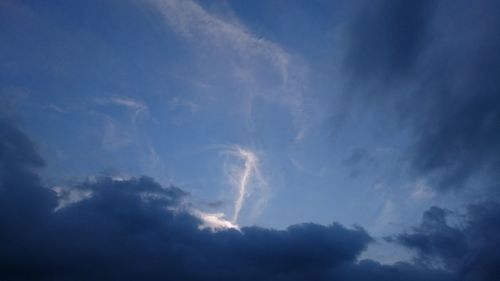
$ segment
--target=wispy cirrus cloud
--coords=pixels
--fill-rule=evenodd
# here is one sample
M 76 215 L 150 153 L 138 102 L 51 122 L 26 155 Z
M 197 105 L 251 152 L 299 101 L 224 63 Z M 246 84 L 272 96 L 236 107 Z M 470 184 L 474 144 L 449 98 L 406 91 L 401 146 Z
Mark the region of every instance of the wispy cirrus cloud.
M 230 16 L 213 13 L 195 1 L 159 0 L 149 1 L 162 16 L 166 27 L 170 29 L 192 48 L 190 72 L 186 81 L 195 81 L 200 80 L 203 85 L 209 83 L 212 87 L 199 87 L 195 84 L 197 98 L 178 96 L 169 99 L 169 107 L 182 107 L 201 116 L 207 106 L 215 106 L 215 114 L 231 114 L 231 121 L 240 133 L 245 142 L 237 141 L 242 145 L 223 149 L 230 157 L 226 164 L 227 173 L 236 193 L 231 221 L 236 224 L 240 218 L 240 213 L 246 204 L 251 205 L 251 217 L 255 218 L 261 213 L 270 196 L 269 189 L 259 170 L 263 160 L 259 158 L 252 148 L 258 148 L 270 137 L 277 138 L 264 132 L 268 126 L 261 113 L 283 116 L 286 123 L 282 124 L 286 129 L 280 139 L 284 149 L 291 149 L 303 143 L 313 122 L 312 103 L 306 100 L 309 67 L 305 62 L 278 44 L 266 38 L 262 38 L 250 30 L 232 14 Z M 196 103 L 188 102 L 196 99 Z
M 127 108 L 131 111 L 131 119 L 133 124 L 135 125 L 139 116 L 143 114 L 145 115 L 149 114 L 149 108 L 144 102 L 131 98 L 127 97 L 115 96 L 110 97 L 103 97 L 95 98 L 94 101 L 99 104 L 110 104 Z
M 253 128 L 253 115 L 255 99 L 259 98 L 271 103 L 288 108 L 293 120 L 293 125 L 296 131 L 293 139 L 299 143 L 305 136 L 310 120 L 309 110 L 305 105 L 303 91 L 307 83 L 307 65 L 292 55 L 276 43 L 255 35 L 236 19 L 224 19 L 208 11 L 193 1 L 161 0 L 151 0 L 164 17 L 166 24 L 183 38 L 194 45 L 204 53 L 208 53 L 217 58 L 220 64 L 228 64 L 227 72 L 224 79 L 237 84 L 236 94 L 240 96 L 242 107 L 240 111 L 244 112 L 249 130 Z M 220 95 L 234 95 L 232 87 L 231 91 L 219 92 Z M 227 84 L 227 81 L 211 81 L 217 84 Z M 210 73 L 214 69 L 210 68 L 206 71 Z
M 251 199 L 251 206 L 252 212 L 256 215 L 261 212 L 269 198 L 268 185 L 266 180 L 262 174 L 260 165 L 261 165 L 258 153 L 248 148 L 244 148 L 240 146 L 234 145 L 223 150 L 223 153 L 229 156 L 224 165 L 226 173 L 232 186 L 236 192 L 233 205 L 233 214 L 231 220 L 232 223 L 237 224 L 242 210 L 249 199 Z

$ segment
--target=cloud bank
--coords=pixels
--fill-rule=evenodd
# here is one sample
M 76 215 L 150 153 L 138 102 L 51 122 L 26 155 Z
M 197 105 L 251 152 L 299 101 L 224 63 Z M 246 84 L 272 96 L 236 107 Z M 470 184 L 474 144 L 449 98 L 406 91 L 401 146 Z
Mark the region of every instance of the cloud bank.
M 183 203 L 188 194 L 175 187 L 163 187 L 150 178 L 122 178 L 118 180 L 104 176 L 76 184 L 72 188 L 92 194 L 58 208 L 58 197 L 56 192 L 42 184 L 37 171 L 44 163 L 36 151 L 35 145 L 18 129 L 3 121 L 0 124 L 0 231 L 0 279 L 5 280 L 163 280 L 167 279 L 182 280 L 365 280 L 369 275 L 372 280 L 451 280 L 451 273 L 403 263 L 387 267 L 370 260 L 355 262 L 359 255 L 373 239 L 361 228 L 350 229 L 336 223 L 326 226 L 309 223 L 293 225 L 284 230 L 277 230 L 254 227 L 245 227 L 240 230 L 230 229 L 215 231 L 200 227 L 204 222 L 185 208 Z
M 352 9 L 348 22 L 344 24 L 339 36 L 339 44 L 344 48 L 339 53 L 341 76 L 340 81 L 349 81 L 342 84 L 349 93 L 356 92 L 360 103 L 394 113 L 401 125 L 412 129 L 412 143 L 409 148 L 408 159 L 413 172 L 418 176 L 429 177 L 439 190 L 458 190 L 481 177 L 483 186 L 498 188 L 500 160 L 500 85 L 497 80 L 500 75 L 500 37 L 495 26 L 499 26 L 500 4 L 496 1 L 485 0 L 477 1 L 472 5 L 469 1 L 401 1 L 378 0 L 374 1 L 362 1 Z
M 418 253 L 416 262 L 433 266 L 440 265 L 451 271 L 458 272 L 463 280 L 494 280 L 500 276 L 500 254 L 498 250 L 500 246 L 500 204 L 493 202 L 484 202 L 470 205 L 467 209 L 464 221 L 457 225 L 452 225 L 446 220 L 453 212 L 437 207 L 432 207 L 424 213 L 421 225 L 415 227 L 413 231 L 395 236 L 390 239 L 414 250 Z

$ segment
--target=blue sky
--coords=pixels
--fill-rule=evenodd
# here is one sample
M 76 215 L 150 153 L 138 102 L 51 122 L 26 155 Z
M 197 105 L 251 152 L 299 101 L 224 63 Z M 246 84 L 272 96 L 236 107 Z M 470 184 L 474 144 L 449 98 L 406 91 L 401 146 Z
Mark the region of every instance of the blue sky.
M 223 202 L 219 210 L 231 216 L 236 194 L 228 169 L 241 169 L 241 158 L 228 152 L 240 146 L 257 155 L 262 181 L 252 178 L 249 184 L 250 196 L 240 219 L 242 224 L 255 224 L 282 228 L 294 223 L 305 221 L 324 223 L 335 221 L 378 229 L 404 224 L 405 216 L 417 215 L 437 199 L 423 180 L 400 180 L 404 168 L 399 163 L 408 135 L 380 113 L 353 106 L 345 113 L 343 94 L 335 78 L 336 41 L 336 34 L 342 27 L 342 14 L 336 10 L 343 5 L 334 3 L 232 2 L 115 2 L 55 3 L 29 3 L 7 2 L 3 10 L 6 18 L 20 22 L 1 32 L 11 40 L 3 52 L 6 61 L 16 62 L 4 67 L 4 96 L 15 105 L 24 126 L 34 135 L 47 162 L 44 172 L 52 181 L 69 180 L 74 176 L 85 177 L 110 170 L 125 176 L 148 175 L 167 185 L 172 184 L 189 191 L 199 204 Z M 417 199 L 411 196 L 421 188 L 423 196 Z
M 485 28 L 498 22 L 493 13 L 499 6 L 487 1 L 472 5 L 443 1 L 406 4 L 388 1 L 182 1 L 171 0 L 121 1 L 7 1 L 0 3 L 0 97 L 2 115 L 29 135 L 46 164 L 39 174 L 49 188 L 71 187 L 79 182 L 104 175 L 123 180 L 145 175 L 166 187 L 175 186 L 189 193 L 189 206 L 203 213 L 214 214 L 236 225 L 283 229 L 292 224 L 310 222 L 327 225 L 335 221 L 347 226 L 360 226 L 377 238 L 409 230 L 421 220 L 423 212 L 433 206 L 464 214 L 468 205 L 496 197 L 498 158 L 498 82 L 494 77 L 498 70 L 495 33 Z M 384 254 L 389 247 L 367 254 L 383 261 L 394 259 Z M 390 254 L 406 260 L 407 253 L 391 248 Z M 470 25 L 460 22 L 460 18 L 469 19 Z

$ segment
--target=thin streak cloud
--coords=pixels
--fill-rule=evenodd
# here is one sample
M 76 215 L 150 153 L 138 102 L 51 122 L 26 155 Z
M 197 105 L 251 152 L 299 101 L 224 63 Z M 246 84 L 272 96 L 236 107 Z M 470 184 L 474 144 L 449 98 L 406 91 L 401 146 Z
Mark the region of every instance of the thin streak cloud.
M 234 209 L 231 222 L 237 224 L 241 212 L 246 202 L 247 198 L 256 193 L 254 191 L 262 191 L 266 189 L 267 185 L 266 181 L 262 177 L 259 165 L 259 158 L 255 152 L 247 148 L 243 148 L 239 146 L 235 146 L 224 152 L 234 157 L 233 161 L 228 166 L 229 170 L 228 173 L 233 186 L 237 193 L 234 202 Z M 253 208 L 262 208 L 262 202 L 266 196 L 265 192 L 255 194 L 257 201 Z
M 238 186 L 238 196 L 235 202 L 235 208 L 233 216 L 233 222 L 237 222 L 239 214 L 243 205 L 245 197 L 247 196 L 247 189 L 248 183 L 252 176 L 252 175 L 256 168 L 256 165 L 258 160 L 254 153 L 248 150 L 243 149 L 238 146 L 237 151 L 238 155 L 244 160 L 244 168 L 241 174 Z
M 153 0 L 152 2 L 164 17 L 166 25 L 189 42 L 193 43 L 198 48 L 203 48 L 205 52 L 216 52 L 216 55 L 221 57 L 220 62 L 229 62 L 231 70 L 228 76 L 233 76 L 231 81 L 237 81 L 239 87 L 238 91 L 244 104 L 241 111 L 245 113 L 248 130 L 253 130 L 253 104 L 257 98 L 288 108 L 296 131 L 293 137 L 294 141 L 300 143 L 307 134 L 307 129 L 311 122 L 310 109 L 305 107 L 303 92 L 307 83 L 307 65 L 293 56 L 280 46 L 272 41 L 257 36 L 235 19 L 225 20 L 207 11 L 203 7 L 192 1 L 162 0 Z M 224 84 L 228 81 L 221 81 L 216 84 Z
M 131 98 L 125 97 L 118 97 L 114 96 L 116 97 L 98 98 L 94 100 L 99 104 L 111 104 L 125 107 L 131 110 L 132 114 L 131 115 L 131 119 L 134 126 L 138 119 L 141 114 L 148 114 L 149 110 L 148 106 L 142 102 Z

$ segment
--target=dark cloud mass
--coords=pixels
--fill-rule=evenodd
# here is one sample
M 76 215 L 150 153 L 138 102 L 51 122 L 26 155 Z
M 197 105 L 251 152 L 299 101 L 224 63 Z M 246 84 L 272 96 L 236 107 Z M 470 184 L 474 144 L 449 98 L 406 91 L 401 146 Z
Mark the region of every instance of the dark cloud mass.
M 360 257 L 374 239 L 361 227 L 348 228 L 335 222 L 328 226 L 311 223 L 298 224 L 279 230 L 253 226 L 240 229 L 206 229 L 189 202 L 189 194 L 176 187 L 164 187 L 149 177 L 123 178 L 104 175 L 57 189 L 44 183 L 38 174 L 44 163 L 33 141 L 9 122 L 0 118 L 0 280 L 241 280 L 438 281 L 500 281 L 500 205 L 498 201 L 500 168 L 500 0 L 362 0 L 355 3 L 343 1 L 348 10 L 338 14 L 340 23 L 335 38 L 340 67 L 339 86 L 364 107 L 392 111 L 401 125 L 411 131 L 408 157 L 412 172 L 440 190 L 457 190 L 478 183 L 494 201 L 471 204 L 463 216 L 439 207 L 433 207 L 424 212 L 421 224 L 404 233 L 393 235 L 388 240 L 416 253 L 415 260 L 387 265 Z M 118 1 L 67 10 L 55 7 L 59 3 L 34 5 L 34 9 L 21 9 L 9 17 L 14 0 L 2 5 L 8 24 L 4 36 L 9 43 L 2 47 L 3 83 L 25 89 L 40 87 L 32 95 L 62 97 L 74 92 L 75 97 L 87 93 L 119 92 L 130 88 L 132 92 L 196 92 L 205 87 L 210 94 L 226 89 L 233 93 L 233 86 L 212 87 L 209 74 L 187 79 L 177 74 L 196 72 L 207 62 L 226 60 L 238 70 L 235 77 L 223 75 L 224 82 L 241 76 L 249 86 L 260 80 L 252 61 L 248 71 L 229 55 L 205 60 L 213 51 L 200 55 L 200 66 L 181 63 L 185 45 L 175 43 L 173 36 L 161 44 L 153 44 L 159 36 L 149 25 L 150 16 L 139 25 L 135 20 L 136 0 L 133 9 L 114 9 Z M 255 54 L 270 52 L 264 59 L 255 59 L 256 65 L 271 59 L 285 79 L 290 73 L 290 86 L 284 85 L 285 92 L 295 93 L 294 85 L 303 83 L 294 73 L 297 67 L 271 39 L 255 37 L 244 29 L 216 17 L 197 4 L 187 2 L 179 7 L 193 9 L 168 23 L 187 35 L 200 33 L 202 40 L 228 42 L 237 46 L 228 49 L 238 55 L 256 49 Z M 347 167 L 359 170 L 364 164 L 378 165 L 369 151 L 359 148 L 342 162 Z M 186 131 L 170 131 L 165 138 L 180 132 L 186 136 L 165 145 L 181 150 L 180 142 L 190 142 L 205 131 L 188 127 Z M 165 76 L 198 84 L 194 88 L 160 83 L 157 90 L 147 87 L 154 78 L 163 81 Z M 298 101 L 278 94 L 279 104 L 293 105 L 291 112 L 309 112 Z M 50 18 L 49 25 L 38 24 L 38 16 L 21 25 L 22 13 Z M 117 90 L 101 90 L 100 86 L 119 78 L 125 81 Z M 64 127 L 51 128 L 56 138 L 65 139 L 64 128 L 73 128 L 88 122 L 83 122 Z M 214 127 L 231 127 L 218 112 Z M 173 57 L 181 55 L 173 64 L 160 60 L 166 51 Z M 135 70 L 128 73 L 127 66 L 136 69 L 143 82 L 133 84 Z M 68 141 L 69 150 L 93 149 L 92 144 L 75 147 Z M 227 141 L 231 138 L 224 128 L 220 137 L 210 139 Z M 186 28 L 192 25 L 207 25 L 207 35 L 196 28 Z M 123 106 L 136 108 L 134 100 L 123 100 Z M 122 15 L 128 24 L 111 24 Z M 96 62 L 107 57 L 105 67 L 96 67 Z M 0 111 L 15 111 L 9 105 L 0 105 Z M 73 36 L 74 29 L 83 23 L 87 26 Z M 225 203 L 221 201 L 205 204 L 214 208 Z M 4 104 L 12 103 L 13 98 L 0 97 Z M 219 77 L 221 70 L 214 66 L 213 77 Z M 108 18 L 108 12 L 95 13 L 103 8 L 115 16 Z M 182 71 L 169 71 L 182 64 Z M 49 120 L 29 125 L 51 124 Z M 196 52 L 203 53 L 204 47 L 195 47 Z M 48 65 L 58 71 L 45 71 Z M 72 16 L 71 11 L 78 11 L 79 17 Z M 75 194 L 83 196 L 73 203 Z M 12 93 L 6 86 L 2 93 Z M 57 32 L 43 31 L 54 27 Z M 92 36 L 94 28 L 101 31 Z M 47 106 L 58 109 L 56 103 Z
M 406 1 L 378 0 L 362 2 L 361 8 L 357 9 L 343 34 L 345 50 L 342 54 L 343 70 L 362 97 L 362 103 L 382 105 L 383 109 L 395 110 L 402 125 L 413 127 L 414 141 L 409 152 L 411 165 L 417 175 L 428 176 L 434 180 L 439 189 L 444 190 L 461 188 L 474 176 L 480 174 L 491 180 L 491 185 L 497 186 L 500 164 L 500 84 L 497 79 L 500 75 L 500 24 L 500 3 L 494 0 L 466 1 Z
M 429 19 L 432 15 L 436 1 L 428 0 L 421 1 L 365 1 L 357 7 L 355 20 L 351 22 L 347 29 L 348 38 L 347 47 L 348 51 L 345 55 L 345 71 L 364 79 L 376 78 L 386 81 L 395 76 L 400 77 L 408 73 L 418 58 L 418 54 L 421 48 L 425 44 L 426 32 Z
M 500 166 L 500 39 L 500 2 L 487 0 L 473 1 L 404 1 L 379 0 L 361 2 L 343 31 L 345 49 L 342 55 L 342 69 L 349 82 L 348 89 L 355 90 L 357 101 L 369 107 L 393 111 L 403 127 L 410 127 L 413 133 L 408 155 L 412 170 L 418 176 L 427 177 L 438 190 L 458 190 L 467 186 L 485 191 L 490 200 L 496 200 L 499 193 L 498 185 Z M 448 210 L 434 206 L 424 213 L 422 223 L 411 231 L 387 239 L 417 251 L 415 263 L 423 266 L 442 267 L 451 272 L 455 272 L 457 280 L 500 280 L 500 239 L 500 205 L 496 202 L 470 204 L 464 217 L 460 217 Z M 458 222 L 453 224 L 448 221 L 452 215 Z
M 446 221 L 451 212 L 437 207 L 433 207 L 424 213 L 421 225 L 415 228 L 412 232 L 399 235 L 393 238 L 399 243 L 405 246 L 416 250 L 419 254 L 417 259 L 418 263 L 435 264 L 441 264 L 450 270 L 458 272 L 463 280 L 497 280 L 500 275 L 500 235 L 500 204 L 492 202 L 486 202 L 472 205 L 467 209 L 465 221 L 457 226 L 452 226 Z
M 240 231 L 234 230 L 214 231 L 198 229 L 202 222 L 184 208 L 182 202 L 188 194 L 175 187 L 164 188 L 149 178 L 118 180 L 105 176 L 71 187 L 77 190 L 91 192 L 92 196 L 56 210 L 58 202 L 56 193 L 42 185 L 35 169 L 40 168 L 43 162 L 36 152 L 34 144 L 22 132 L 2 121 L 0 128 L 0 264 L 0 280 L 364 280 L 368 276 L 373 280 L 447 280 L 450 274 L 407 264 L 383 266 L 373 261 L 356 263 L 356 259 L 373 239 L 361 228 L 348 229 L 338 224 L 325 226 L 309 223 L 290 226 L 285 230 L 275 230 L 256 227 L 245 227 Z

